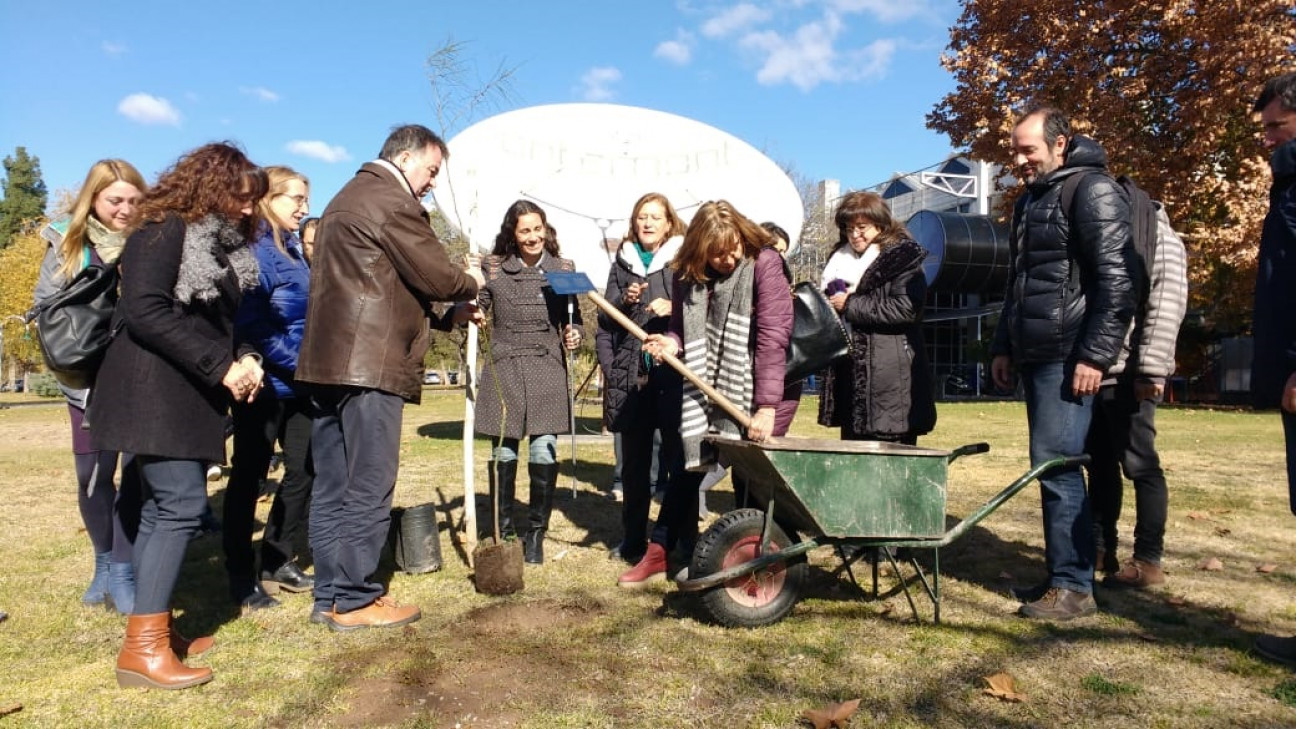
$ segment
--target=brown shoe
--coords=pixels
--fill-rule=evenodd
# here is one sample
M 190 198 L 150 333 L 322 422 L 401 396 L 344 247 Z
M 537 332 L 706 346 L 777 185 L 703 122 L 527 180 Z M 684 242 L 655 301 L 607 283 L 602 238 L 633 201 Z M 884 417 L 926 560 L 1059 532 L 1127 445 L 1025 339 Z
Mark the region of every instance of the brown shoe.
M 1082 593 L 1063 588 L 1050 587 L 1041 598 L 1033 602 L 1023 604 L 1019 610 L 1019 614 L 1025 617 L 1038 619 L 1063 621 L 1091 615 L 1098 611 L 1092 594 Z
M 211 680 L 213 676 L 210 668 L 190 668 L 178 659 L 171 646 L 171 614 L 167 612 L 147 615 L 131 615 L 128 619 L 126 636 L 116 664 L 116 675 L 119 686 L 167 689 L 181 689 L 202 684 Z
M 334 611 L 327 616 L 332 621 L 327 624 L 335 631 L 349 631 L 368 628 L 381 628 L 402 626 L 421 619 L 421 610 L 415 606 L 403 606 L 385 597 L 380 597 L 368 606 L 344 613 Z
M 1117 572 L 1111 574 L 1102 582 L 1106 586 L 1116 588 L 1146 589 L 1151 586 L 1163 584 L 1165 580 L 1164 573 L 1159 564 L 1148 562 L 1135 558 L 1129 561 Z

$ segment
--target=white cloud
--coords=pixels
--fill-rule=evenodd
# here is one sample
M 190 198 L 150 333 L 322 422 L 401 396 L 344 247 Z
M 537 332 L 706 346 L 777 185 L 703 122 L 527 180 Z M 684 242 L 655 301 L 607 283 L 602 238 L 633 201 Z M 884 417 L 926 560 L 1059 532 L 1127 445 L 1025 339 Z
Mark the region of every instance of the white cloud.
M 703 23 L 701 30 L 702 34 L 710 38 L 721 38 L 745 31 L 758 24 L 770 19 L 773 14 L 770 10 L 748 3 L 740 3 L 724 10 Z
M 101 44 L 101 48 L 104 53 L 109 56 L 114 57 L 124 54 L 128 49 L 126 45 L 119 43 L 108 41 L 103 41 Z
M 654 51 L 653 56 L 680 66 L 688 65 L 692 58 L 693 35 L 685 31 L 679 29 L 674 40 L 664 41 L 658 44 Z
M 773 31 L 750 33 L 741 39 L 740 46 L 763 56 L 763 63 L 757 73 L 758 82 L 765 85 L 790 83 L 806 92 L 823 82 L 846 82 L 879 78 L 886 74 L 898 43 L 888 39 L 877 40 L 864 47 L 842 52 L 835 49 L 835 44 L 844 27 L 839 18 L 830 12 L 823 20 L 802 25 L 789 37 Z
M 348 160 L 351 158 L 345 147 L 338 145 L 331 145 L 321 140 L 292 140 L 285 145 L 285 149 L 290 153 L 330 163 L 334 163 Z
M 594 67 L 581 76 L 581 85 L 579 91 L 584 100 L 594 102 L 611 100 L 614 96 L 614 91 L 609 87 L 622 79 L 622 73 L 616 67 Z
M 165 98 L 157 97 L 144 93 L 136 93 L 123 98 L 119 103 L 117 108 L 118 112 L 135 122 L 143 124 L 158 124 L 180 126 L 181 116 L 178 110 Z
M 929 5 L 928 0 L 828 0 L 827 5 L 830 11 L 835 11 L 847 14 L 870 13 L 883 23 L 896 23 L 920 17 L 939 21 L 938 15 Z
M 254 87 L 240 87 L 239 90 L 243 94 L 255 97 L 264 102 L 271 103 L 279 101 L 280 97 L 278 93 L 260 86 Z

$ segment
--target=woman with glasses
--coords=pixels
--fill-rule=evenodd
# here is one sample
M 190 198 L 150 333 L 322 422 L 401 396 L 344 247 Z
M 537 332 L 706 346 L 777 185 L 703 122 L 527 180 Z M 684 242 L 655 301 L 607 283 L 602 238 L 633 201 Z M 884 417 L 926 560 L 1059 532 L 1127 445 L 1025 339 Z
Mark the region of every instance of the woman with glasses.
M 266 174 L 229 143 L 211 143 L 181 157 L 144 196 L 132 220 L 132 231 L 121 257 L 121 296 L 114 315 L 114 329 L 121 328 L 108 348 L 91 394 L 86 416 L 94 449 L 133 453 L 145 498 L 134 554 L 137 593 L 115 669 L 119 686 L 181 689 L 211 681 L 211 669 L 189 667 L 180 660 L 210 646 L 211 639 L 190 643 L 173 632 L 170 602 L 191 538 L 197 533 L 207 498 L 206 463 L 224 460 L 224 423 L 229 404 L 256 398 L 263 382 L 259 356 L 248 346 L 236 343 L 232 321 L 244 291 L 258 285 L 258 265 L 248 245 L 256 231 L 255 207 L 267 188 Z
M 297 566 L 294 544 L 305 529 L 313 476 L 309 470 L 312 417 L 309 399 L 293 379 L 304 328 L 311 274 L 297 231 L 309 212 L 309 180 L 289 167 L 273 166 L 265 168 L 270 188 L 257 209 L 263 220 L 252 248 L 260 268 L 257 286 L 245 292 L 235 319 L 236 339 L 251 345 L 261 356 L 269 386 L 254 400 L 233 405 L 233 454 L 224 505 L 223 542 L 232 600 L 244 612 L 277 606 L 279 602 L 268 594 L 263 583 L 294 593 L 311 591 L 314 581 Z M 283 442 L 284 473 L 274 497 L 261 545 L 259 580 L 252 543 L 255 509 L 261 483 L 266 475 L 276 440 Z
M 820 282 L 850 332 L 852 355 L 836 363 L 825 373 L 820 405 L 819 424 L 840 427 L 843 440 L 878 440 L 914 445 L 918 436 L 932 431 L 936 421 L 934 394 L 921 331 L 926 285 L 922 264 L 926 253 L 913 239 L 903 224 L 893 218 L 889 207 L 879 195 L 869 192 L 851 192 L 841 199 L 834 217 L 840 237 L 830 256 Z

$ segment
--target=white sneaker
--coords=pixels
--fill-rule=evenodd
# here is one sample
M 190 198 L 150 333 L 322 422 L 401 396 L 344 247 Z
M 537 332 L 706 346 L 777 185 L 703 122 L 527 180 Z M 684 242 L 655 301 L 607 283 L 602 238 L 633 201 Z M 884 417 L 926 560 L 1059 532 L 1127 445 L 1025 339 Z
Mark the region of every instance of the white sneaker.
M 212 482 L 219 481 L 223 475 L 222 467 L 218 464 L 212 464 L 207 468 L 206 477 L 207 481 Z

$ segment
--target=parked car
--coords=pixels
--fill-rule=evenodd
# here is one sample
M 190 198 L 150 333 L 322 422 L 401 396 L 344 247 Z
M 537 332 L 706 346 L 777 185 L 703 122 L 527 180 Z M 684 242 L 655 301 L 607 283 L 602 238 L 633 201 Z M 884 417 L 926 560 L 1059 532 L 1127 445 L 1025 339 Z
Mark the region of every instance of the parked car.
M 442 384 L 442 380 L 439 374 L 435 371 L 426 371 L 423 380 L 423 384 L 428 385 L 437 385 Z

